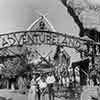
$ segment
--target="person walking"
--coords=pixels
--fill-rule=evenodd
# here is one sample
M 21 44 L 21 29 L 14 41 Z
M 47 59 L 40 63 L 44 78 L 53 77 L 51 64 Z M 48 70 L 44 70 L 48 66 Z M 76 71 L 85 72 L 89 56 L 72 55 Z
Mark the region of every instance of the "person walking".
M 49 98 L 49 100 L 54 100 L 54 96 L 53 85 L 55 82 L 56 81 L 54 75 L 51 74 L 53 73 L 49 73 L 46 80 L 48 88 Z
M 36 86 L 35 75 L 33 75 L 33 79 L 31 81 L 30 87 L 28 95 L 28 100 L 36 100 Z

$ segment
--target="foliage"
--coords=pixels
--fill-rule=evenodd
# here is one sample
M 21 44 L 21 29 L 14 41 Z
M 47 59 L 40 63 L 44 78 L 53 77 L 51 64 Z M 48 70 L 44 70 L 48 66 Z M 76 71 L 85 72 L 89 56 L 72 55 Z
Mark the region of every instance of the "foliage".
M 13 58 L 13 60 L 8 59 L 8 60 L 4 62 L 5 68 L 2 69 L 2 74 L 7 78 L 11 78 L 17 76 L 23 68 L 23 66 L 21 64 L 21 60 L 18 58 Z
M 99 19 L 100 13 L 100 3 L 98 6 L 97 3 L 96 4 L 95 0 L 61 0 L 63 4 L 67 7 L 68 11 L 68 12 L 72 17 L 74 21 L 78 26 L 80 30 L 79 34 L 82 38 L 85 34 L 86 35 L 90 38 L 97 41 L 97 40 L 98 38 L 99 39 L 100 41 L 100 38 L 95 37 L 97 36 L 94 35 L 97 35 L 99 33 L 100 29 L 99 26 L 100 28 L 100 17 Z M 97 39 L 96 39 L 94 38 L 97 38 Z
M 16 56 L 13 58 L 6 58 L 4 61 L 4 66 L 6 66 L 2 68 L 2 75 L 6 78 L 10 78 L 8 79 L 13 78 L 14 78 L 18 76 L 22 76 L 26 74 L 27 74 L 27 73 L 32 71 L 32 65 L 28 65 L 27 60 L 26 52 L 27 53 L 24 49 L 23 55 L 22 53 L 20 56 Z

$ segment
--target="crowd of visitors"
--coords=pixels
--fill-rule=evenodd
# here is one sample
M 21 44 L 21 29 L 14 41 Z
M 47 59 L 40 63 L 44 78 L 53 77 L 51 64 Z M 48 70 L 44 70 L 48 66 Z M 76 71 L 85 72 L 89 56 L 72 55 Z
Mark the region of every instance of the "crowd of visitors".
M 38 75 L 38 78 L 37 75 L 33 75 L 33 77 L 31 81 L 29 92 L 28 96 L 28 100 L 44 100 L 49 99 L 50 100 L 54 100 L 53 83 L 54 84 L 56 80 L 52 73 L 51 72 L 46 75 L 40 75 L 42 74 Z

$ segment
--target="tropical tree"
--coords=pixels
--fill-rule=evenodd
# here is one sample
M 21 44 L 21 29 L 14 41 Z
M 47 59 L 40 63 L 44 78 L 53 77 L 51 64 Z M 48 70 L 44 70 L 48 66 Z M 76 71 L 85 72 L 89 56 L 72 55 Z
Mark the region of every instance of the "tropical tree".
M 26 76 L 30 74 L 31 76 L 32 70 L 33 65 L 29 64 L 28 63 L 27 55 L 29 52 L 24 48 L 20 48 L 23 49 L 24 49 L 22 53 L 18 55 L 18 54 L 13 55 L 15 56 L 8 56 L 4 57 L 3 64 L 4 64 L 4 68 L 3 66 L 1 73 L 2 72 L 3 79 L 6 80 L 10 80 L 15 78 L 15 79 L 19 77 L 19 76 L 24 77 L 22 76 L 26 77 L 28 77 Z

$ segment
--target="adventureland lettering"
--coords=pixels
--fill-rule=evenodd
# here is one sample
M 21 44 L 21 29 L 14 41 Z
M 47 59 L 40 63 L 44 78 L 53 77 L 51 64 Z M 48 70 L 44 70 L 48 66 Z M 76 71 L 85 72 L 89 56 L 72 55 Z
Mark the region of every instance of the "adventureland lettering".
M 0 48 L 2 48 L 12 46 L 21 45 L 25 45 L 40 44 L 46 44 L 53 45 L 57 44 L 58 38 L 57 36 L 59 35 L 53 34 L 52 34 L 44 32 L 24 32 L 22 33 L 23 32 L 19 33 L 8 34 L 0 36 Z
M 75 48 L 80 48 L 82 45 L 81 41 L 77 39 L 66 37 L 65 37 L 62 43 L 64 46 L 67 46 Z
M 80 39 L 75 39 L 69 36 L 59 34 L 59 33 L 54 32 L 50 32 L 42 31 L 44 32 L 38 31 L 27 31 L 23 32 L 18 32 L 12 33 L 1 35 L 0 36 L 0 48 L 11 47 L 11 46 L 22 45 L 35 45 L 33 44 L 38 45 L 43 45 L 41 44 L 51 45 L 58 45 L 58 43 L 67 47 L 75 48 L 79 48 L 83 46 L 84 45 L 83 41 L 79 40 Z

